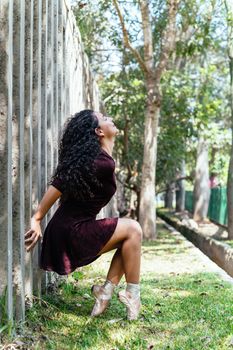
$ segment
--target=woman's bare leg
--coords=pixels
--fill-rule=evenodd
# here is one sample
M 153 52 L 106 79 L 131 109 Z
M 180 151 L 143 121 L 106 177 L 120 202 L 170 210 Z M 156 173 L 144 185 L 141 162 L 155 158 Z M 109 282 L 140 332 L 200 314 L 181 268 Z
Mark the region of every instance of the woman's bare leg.
M 122 255 L 121 248 L 118 248 L 115 253 L 112 259 L 107 276 L 107 280 L 111 281 L 114 285 L 118 285 L 124 273 L 124 269 Z
M 126 278 L 127 286 L 126 295 L 123 290 L 118 295 L 120 300 L 125 304 L 128 310 L 128 319 L 136 319 L 138 315 L 140 307 L 139 286 L 140 265 L 141 255 L 141 247 L 142 231 L 139 223 L 131 219 L 118 219 L 118 223 L 115 231 L 111 238 L 100 252 L 102 254 L 117 248 L 117 250 L 114 255 L 109 269 L 106 282 L 103 286 L 92 286 L 92 292 L 96 298 L 96 302 L 91 313 L 92 316 L 97 316 L 101 314 L 106 310 L 112 295 L 115 285 L 118 284 L 124 272 Z M 132 302 L 127 293 L 128 288 L 132 289 L 137 291 L 137 298 Z M 130 298 L 132 298 L 131 294 Z
M 102 254 L 116 248 L 116 245 L 120 245 L 118 244 L 121 243 L 121 253 L 123 265 L 124 270 L 127 283 L 131 283 L 138 284 L 139 282 L 140 272 L 141 250 L 142 231 L 141 227 L 137 221 L 130 219 L 123 218 L 119 218 L 117 226 L 115 231 L 111 238 L 105 246 L 99 253 Z M 119 266 L 119 261 L 117 261 L 117 266 Z

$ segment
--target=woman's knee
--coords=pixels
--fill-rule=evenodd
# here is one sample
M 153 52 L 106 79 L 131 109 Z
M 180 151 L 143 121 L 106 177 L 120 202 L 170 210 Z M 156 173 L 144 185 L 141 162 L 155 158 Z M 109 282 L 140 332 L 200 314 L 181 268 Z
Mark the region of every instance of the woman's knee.
M 129 234 L 131 239 L 137 240 L 141 242 L 142 240 L 143 234 L 141 226 L 136 220 L 130 219 L 130 223 L 128 229 Z

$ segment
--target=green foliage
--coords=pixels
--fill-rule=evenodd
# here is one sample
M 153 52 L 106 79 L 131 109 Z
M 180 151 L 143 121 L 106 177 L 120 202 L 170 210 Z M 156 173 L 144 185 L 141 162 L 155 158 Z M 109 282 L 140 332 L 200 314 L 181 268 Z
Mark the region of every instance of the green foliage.
M 106 58 L 106 53 L 107 49 L 105 47 L 104 42 L 107 42 L 109 37 L 109 23 L 108 18 L 107 11 L 109 7 L 108 1 L 104 0 L 99 1 L 77 1 L 73 4 L 72 9 L 74 13 L 77 23 L 84 45 L 84 49 L 89 58 L 91 65 L 93 70 L 97 72 L 102 71 L 102 67 L 99 67 L 103 62 Z
M 119 129 L 123 131 L 116 139 L 116 144 L 117 158 L 119 159 L 121 166 L 121 171 L 127 175 L 129 166 L 136 174 L 141 172 L 143 154 L 143 150 L 142 146 L 144 137 L 144 117 L 145 95 L 145 90 L 140 71 L 129 69 L 125 72 L 124 68 L 120 73 L 112 74 L 109 78 L 102 81 L 100 85 L 103 98 L 107 110 L 110 115 L 114 116 L 114 120 Z M 139 176 L 136 180 L 138 186 L 140 183 L 140 179 Z M 125 139 L 126 131 L 128 136 L 126 141 Z M 128 131 L 125 130 L 127 126 Z
M 228 94 L 228 63 L 226 59 L 227 39 L 227 33 L 224 4 L 217 0 L 181 0 L 179 6 L 179 11 L 177 17 L 177 44 L 176 51 L 170 59 L 168 70 L 162 81 L 162 93 L 163 97 L 158 142 L 158 156 L 156 182 L 158 189 L 162 188 L 176 177 L 183 158 L 186 162 L 187 175 L 191 173 L 195 168 L 197 140 L 200 134 L 209 140 L 210 171 L 217 171 L 222 184 L 226 183 L 230 143 L 230 112 Z M 120 164 L 120 171 L 127 175 L 130 168 L 136 175 L 133 180 L 139 187 L 143 155 L 145 107 L 146 96 L 142 73 L 131 53 L 127 50 L 123 51 L 121 29 L 112 2 L 102 0 L 98 2 L 88 2 L 76 15 L 83 37 L 85 45 L 89 51 L 89 57 L 93 58 L 93 49 L 104 48 L 108 51 L 109 66 L 114 55 L 118 62 L 118 66 L 112 74 L 103 69 L 99 83 L 106 109 L 114 118 L 121 132 L 116 141 L 116 154 Z M 151 20 L 153 33 L 154 56 L 156 64 L 160 54 L 162 40 L 162 35 L 167 22 L 167 4 L 165 0 L 150 1 Z M 120 4 L 128 32 L 134 46 L 143 57 L 142 34 L 140 27 L 140 15 L 137 1 L 130 2 L 122 1 Z
M 3 293 L 2 294 L 0 298 L 0 328 L 4 325 L 6 324 L 7 320 L 7 288 L 5 288 Z
M 1 344 L 1 340 L 6 334 L 10 340 L 15 334 L 15 325 L 13 322 L 13 321 L 8 320 L 7 309 L 7 288 L 6 286 L 1 296 L 0 297 L 0 342 Z
M 224 53 L 223 48 L 226 43 L 225 33 L 220 41 L 216 32 L 224 30 L 222 14 L 222 5 L 215 6 L 215 1 L 206 2 L 193 0 L 194 1 L 181 1 L 178 18 L 178 36 L 177 49 L 172 61 L 170 68 L 163 81 L 163 100 L 158 143 L 157 184 L 160 189 L 175 178 L 179 170 L 182 159 L 185 159 L 187 174 L 191 173 L 195 168 L 197 140 L 200 134 L 209 140 L 210 166 L 210 171 L 217 171 L 222 183 L 226 183 L 227 170 L 229 159 L 230 134 L 228 129 L 229 123 L 229 108 L 227 98 L 227 63 L 224 59 Z M 219 61 L 223 62 L 219 71 Z

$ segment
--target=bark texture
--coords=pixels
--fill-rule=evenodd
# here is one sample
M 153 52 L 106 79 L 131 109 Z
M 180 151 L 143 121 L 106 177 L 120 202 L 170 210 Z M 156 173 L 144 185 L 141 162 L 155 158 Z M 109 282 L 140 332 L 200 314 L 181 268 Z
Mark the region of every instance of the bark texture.
M 181 179 L 176 182 L 176 211 L 179 212 L 184 211 L 185 209 L 185 183 L 184 179 L 185 175 L 185 162 L 186 161 L 182 160 L 181 165 L 181 172 L 180 177 Z
M 174 193 L 174 188 L 173 184 L 168 184 L 167 187 L 165 194 L 165 208 L 167 208 L 171 210 L 173 209 L 173 205 Z
M 194 193 L 194 215 L 193 217 L 195 221 L 200 221 L 204 220 L 207 216 L 210 196 L 209 177 L 208 151 L 208 146 L 206 141 L 202 138 L 199 139 L 197 154 L 197 159 L 195 176 Z

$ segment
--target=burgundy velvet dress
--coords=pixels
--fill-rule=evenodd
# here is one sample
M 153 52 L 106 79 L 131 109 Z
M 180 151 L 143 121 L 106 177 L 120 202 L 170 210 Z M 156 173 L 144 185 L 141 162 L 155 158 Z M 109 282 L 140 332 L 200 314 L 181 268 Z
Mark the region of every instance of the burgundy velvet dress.
M 54 271 L 61 275 L 65 275 L 70 273 L 78 267 L 86 265 L 97 259 L 101 250 L 106 244 L 113 234 L 117 225 L 118 217 L 99 219 L 95 218 L 100 211 L 110 200 L 116 191 L 115 168 L 115 163 L 112 157 L 105 151 L 102 148 L 100 153 L 94 161 L 96 168 L 96 176 L 104 186 L 95 190 L 93 198 L 82 200 L 77 200 L 71 199 L 61 203 L 46 227 L 43 238 L 40 260 L 40 268 L 49 271 Z M 63 188 L 62 184 L 60 180 L 55 179 L 51 184 L 62 192 Z

